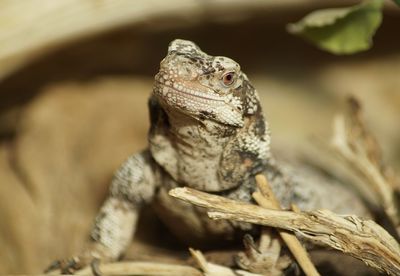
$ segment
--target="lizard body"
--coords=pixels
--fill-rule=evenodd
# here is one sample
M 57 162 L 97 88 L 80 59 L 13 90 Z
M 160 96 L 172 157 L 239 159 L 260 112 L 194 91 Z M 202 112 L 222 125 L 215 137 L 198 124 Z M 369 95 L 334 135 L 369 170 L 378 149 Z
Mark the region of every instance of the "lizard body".
M 292 179 L 280 169 L 270 151 L 270 134 L 268 125 L 264 117 L 257 92 L 236 62 L 229 58 L 208 55 L 192 42 L 183 40 L 174 40 L 169 47 L 167 56 L 161 62 L 159 71 L 155 77 L 153 92 L 149 100 L 151 127 L 149 134 L 149 147 L 143 152 L 130 156 L 115 174 L 111 184 L 110 194 L 97 216 L 91 237 L 93 241 L 84 252 L 75 258 L 59 263 L 64 272 L 71 272 L 97 258 L 107 261 L 116 260 L 128 246 L 135 230 L 138 213 L 142 205 L 152 203 L 160 217 L 177 236 L 192 244 L 200 244 L 207 241 L 226 240 L 234 239 L 238 229 L 244 231 L 251 231 L 252 225 L 227 221 L 215 221 L 209 220 L 202 209 L 173 199 L 167 195 L 169 189 L 180 186 L 187 186 L 200 190 L 222 195 L 232 199 L 250 202 L 252 193 L 255 189 L 255 174 L 265 173 L 271 183 L 273 189 L 283 206 L 288 206 L 292 202 L 298 204 L 301 209 L 327 208 L 336 211 L 362 214 L 363 210 L 346 190 L 329 184 L 308 182 L 307 178 L 297 181 Z M 350 200 L 354 202 L 347 209 L 345 204 Z

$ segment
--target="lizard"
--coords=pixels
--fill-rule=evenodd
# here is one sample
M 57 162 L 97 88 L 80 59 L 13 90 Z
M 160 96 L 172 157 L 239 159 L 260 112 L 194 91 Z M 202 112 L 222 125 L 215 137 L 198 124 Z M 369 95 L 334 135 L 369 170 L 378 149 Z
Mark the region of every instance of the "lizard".
M 238 237 L 238 233 L 250 232 L 255 227 L 249 224 L 227 221 L 211 221 L 204 210 L 172 198 L 167 194 L 171 188 L 184 186 L 246 202 L 252 202 L 252 193 L 256 190 L 255 175 L 261 173 L 266 175 L 283 207 L 288 207 L 290 203 L 294 203 L 304 210 L 324 208 L 339 212 L 364 213 L 364 208 L 349 191 L 338 185 L 312 180 L 306 177 L 293 177 L 280 166 L 270 149 L 271 136 L 268 123 L 265 118 L 258 93 L 238 63 L 228 57 L 207 55 L 196 44 L 188 40 L 176 39 L 170 43 L 166 57 L 161 61 L 159 71 L 155 76 L 154 86 L 148 102 L 151 126 L 148 135 L 148 148 L 129 157 L 115 173 L 112 179 L 109 193 L 96 218 L 91 234 L 91 240 L 81 254 L 74 257 L 54 262 L 48 270 L 59 268 L 64 273 L 71 273 L 97 260 L 108 262 L 117 260 L 124 252 L 132 240 L 136 227 L 140 209 L 147 204 L 152 204 L 158 215 L 170 230 L 186 243 L 193 245 L 225 240 L 229 242 Z

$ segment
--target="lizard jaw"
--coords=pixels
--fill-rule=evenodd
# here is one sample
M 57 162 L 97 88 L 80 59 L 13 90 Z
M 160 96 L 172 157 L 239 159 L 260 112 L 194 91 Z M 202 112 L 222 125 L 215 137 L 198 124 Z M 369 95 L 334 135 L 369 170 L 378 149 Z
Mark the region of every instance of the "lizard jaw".
M 164 104 L 175 109 L 198 119 L 204 118 L 213 120 L 221 123 L 239 127 L 243 126 L 243 119 L 241 113 L 231 108 L 227 108 L 229 105 L 224 97 L 217 95 L 213 95 L 209 92 L 205 92 L 190 88 L 182 82 L 182 83 L 176 82 L 172 83 L 164 80 L 160 81 L 156 79 L 153 92 Z
M 169 99 L 173 101 L 180 102 L 177 100 L 181 99 L 187 99 L 189 98 L 201 102 L 224 102 L 224 98 L 218 95 L 213 95 L 208 92 L 204 92 L 197 89 L 190 88 L 183 83 L 166 81 L 165 82 L 157 81 L 155 85 L 155 90 L 159 96 L 165 99 Z

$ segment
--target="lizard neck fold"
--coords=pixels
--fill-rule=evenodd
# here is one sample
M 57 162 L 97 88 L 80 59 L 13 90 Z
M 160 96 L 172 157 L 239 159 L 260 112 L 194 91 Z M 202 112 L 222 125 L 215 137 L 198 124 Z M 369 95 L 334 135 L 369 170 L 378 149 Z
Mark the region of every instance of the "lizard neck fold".
M 150 135 L 150 139 L 157 147 L 151 147 L 153 155 L 157 161 L 176 181 L 182 185 L 206 191 L 219 191 L 228 188 L 221 185 L 220 174 L 221 162 L 225 149 L 232 139 L 235 139 L 237 130 L 236 128 L 228 127 L 212 121 L 202 121 L 201 123 L 195 119 L 173 110 L 165 111 L 168 123 L 163 125 L 163 130 L 157 129 L 163 135 Z M 230 185 L 237 185 L 235 182 Z M 163 145 L 161 149 L 158 145 Z

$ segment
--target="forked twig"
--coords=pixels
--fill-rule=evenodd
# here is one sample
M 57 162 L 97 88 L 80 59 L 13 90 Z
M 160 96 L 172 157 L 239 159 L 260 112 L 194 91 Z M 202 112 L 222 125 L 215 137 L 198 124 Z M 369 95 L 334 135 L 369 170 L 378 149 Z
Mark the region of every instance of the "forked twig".
M 298 213 L 290 211 L 275 210 L 263 208 L 255 205 L 232 200 L 219 196 L 213 195 L 188 188 L 174 188 L 169 193 L 170 195 L 196 205 L 209 209 L 208 215 L 214 219 L 226 219 L 246 222 L 279 228 L 295 232 L 310 241 L 319 244 L 323 244 L 336 249 L 361 260 L 368 265 L 380 271 L 392 275 L 400 275 L 400 247 L 396 240 L 381 227 L 373 221 L 363 219 L 353 216 L 338 215 L 326 210 Z
M 130 262 L 102 263 L 98 264 L 100 269 L 103 275 L 172 275 L 179 275 L 184 276 L 188 275 L 193 276 L 199 276 L 203 275 L 200 271 L 190 266 L 171 264 L 166 264 L 151 262 L 145 262 L 134 261 Z M 74 273 L 77 275 L 92 275 L 92 271 L 90 267 L 85 268 Z
M 193 248 L 189 248 L 189 250 L 192 256 L 197 263 L 199 265 L 205 276 L 263 276 L 260 274 L 256 274 L 241 270 L 234 270 L 230 268 L 208 262 L 207 261 L 201 251 L 192 249 Z
M 347 116 L 341 114 L 336 116 L 334 122 L 334 134 L 331 141 L 332 146 L 338 156 L 363 179 L 365 184 L 377 194 L 379 201 L 385 212 L 390 219 L 400 235 L 400 207 L 396 197 L 400 192 L 399 182 L 391 171 L 383 162 L 380 148 L 374 137 L 366 128 L 361 115 L 361 106 L 355 98 L 348 98 L 349 110 Z

